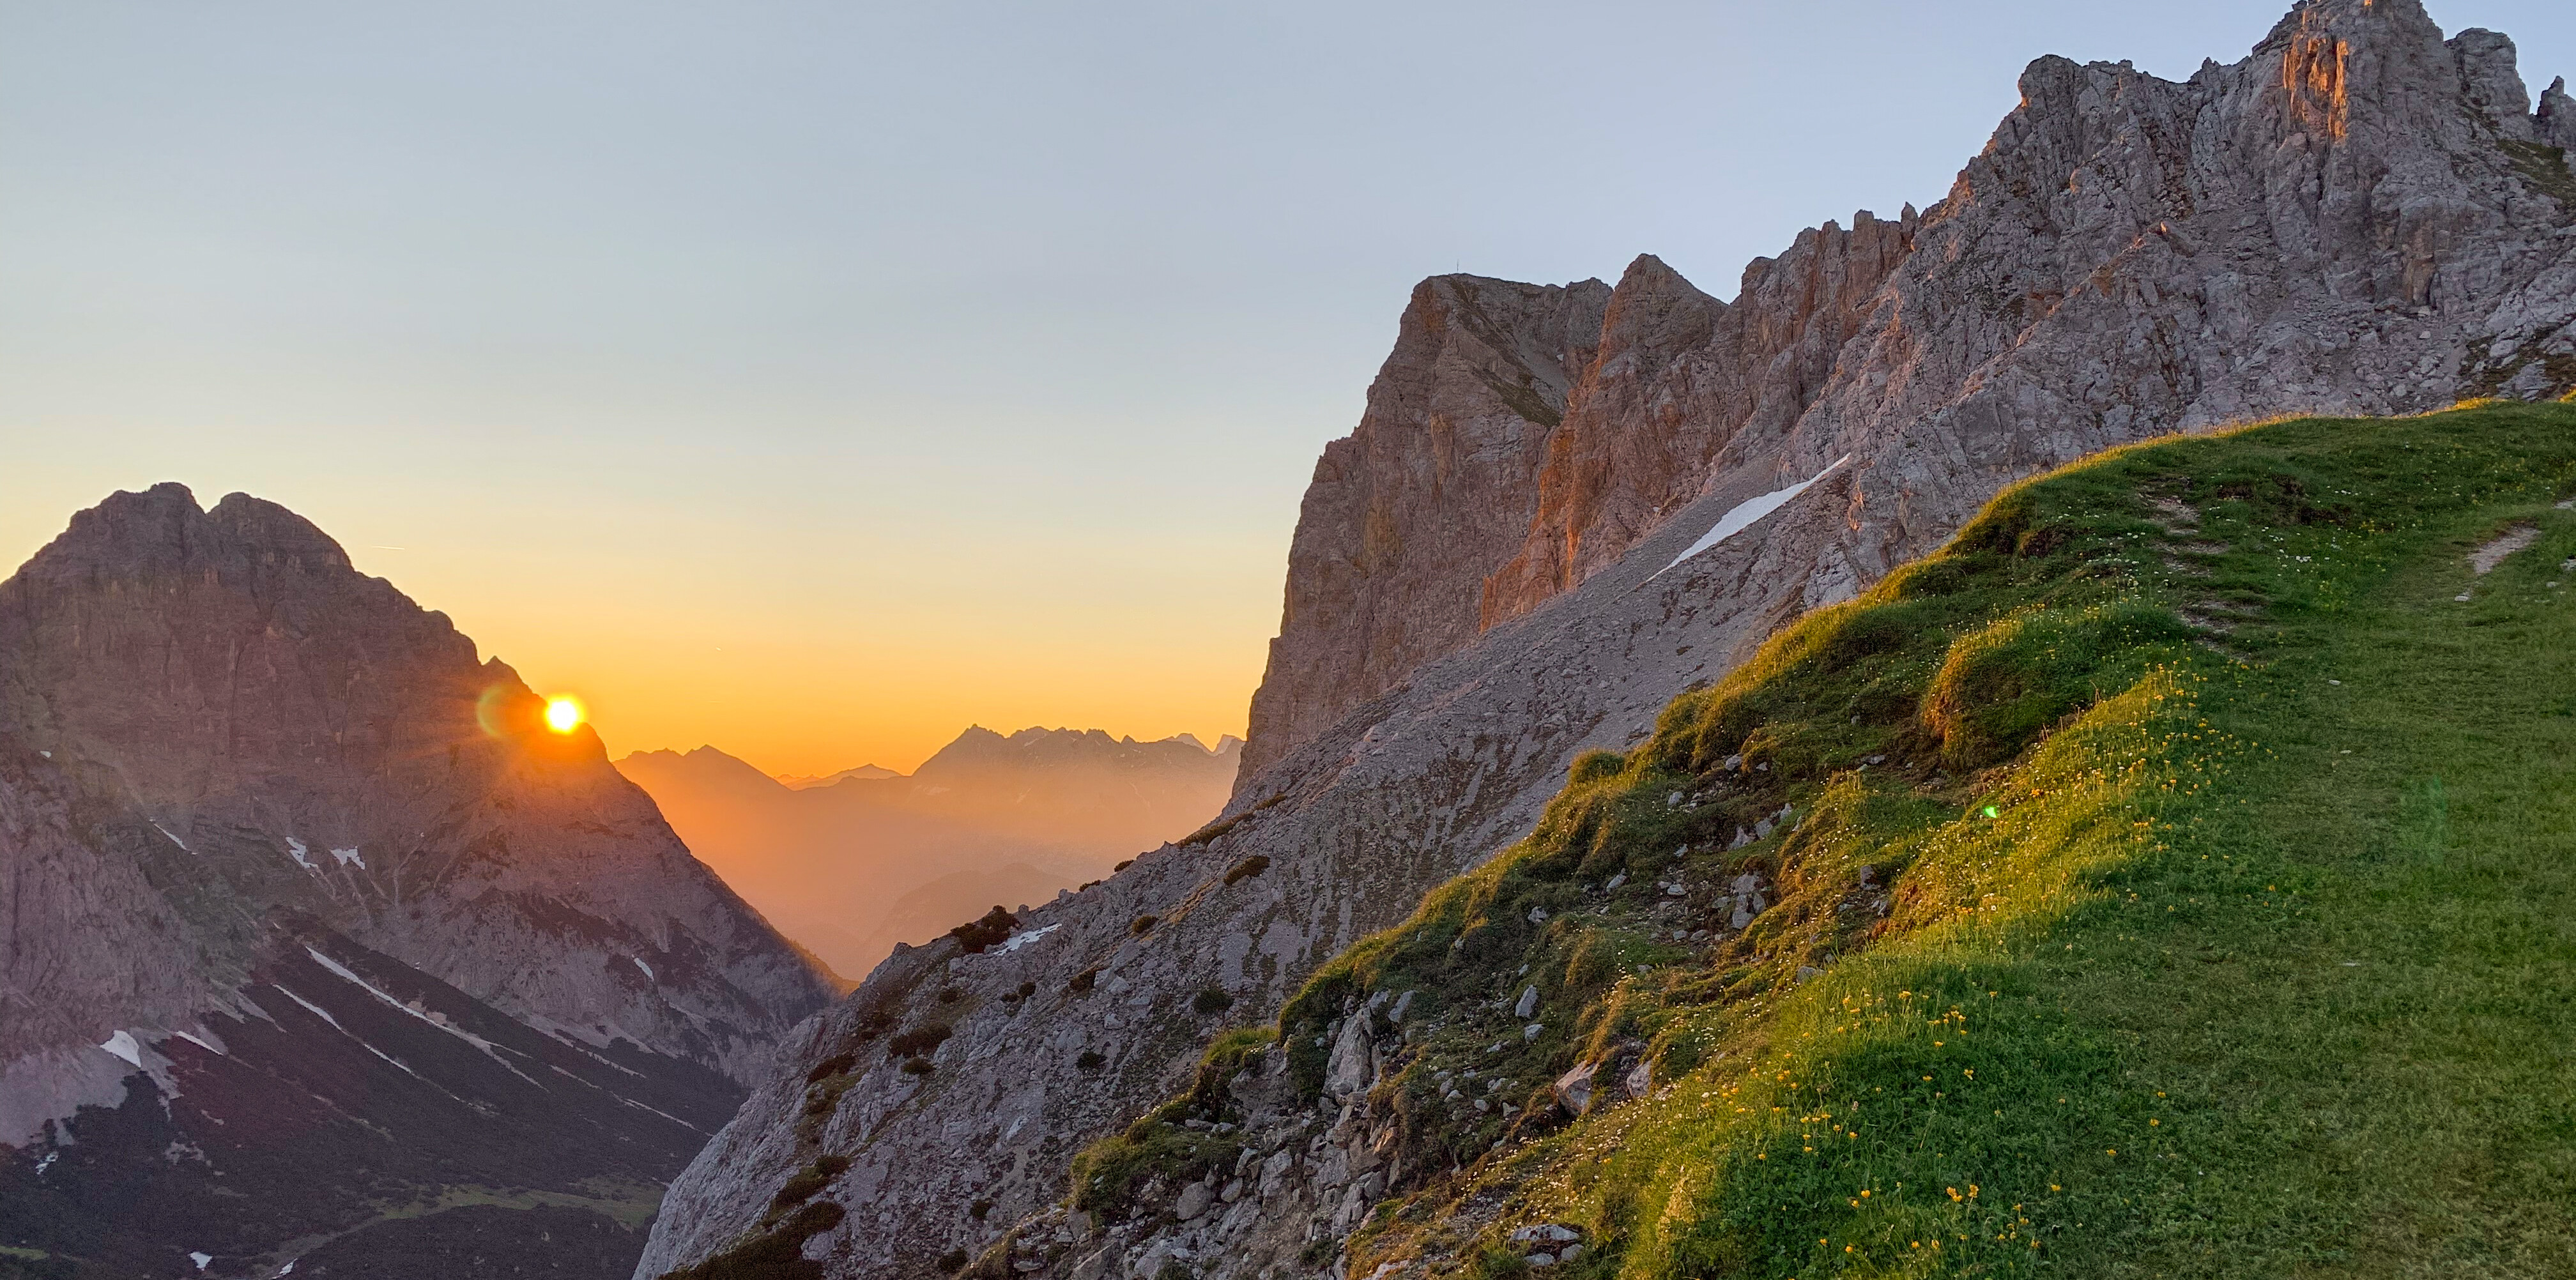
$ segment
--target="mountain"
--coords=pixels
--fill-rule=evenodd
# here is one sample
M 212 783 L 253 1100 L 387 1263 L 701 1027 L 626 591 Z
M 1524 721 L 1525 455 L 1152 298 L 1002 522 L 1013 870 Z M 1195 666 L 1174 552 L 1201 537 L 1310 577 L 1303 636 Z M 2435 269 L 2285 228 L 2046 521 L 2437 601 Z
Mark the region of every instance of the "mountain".
M 998 905 L 1033 903 L 1109 874 L 1116 862 L 1197 828 L 1219 812 L 1232 785 L 1241 742 L 1228 737 L 1213 751 L 1188 735 L 1146 744 L 1091 730 L 1029 728 L 1008 736 L 972 726 L 907 777 L 889 770 L 851 770 L 834 782 L 795 787 L 711 747 L 634 753 L 617 761 L 619 770 L 650 793 L 690 847 L 779 927 L 844 974 L 864 975 L 900 944 L 919 944 Z
M 308 1257 L 299 1274 L 384 1274 L 385 1258 L 481 1249 L 598 1272 L 632 1256 L 659 1186 L 769 1064 L 775 1039 L 830 995 L 820 975 L 680 844 L 645 795 L 616 774 L 590 731 L 547 732 L 540 699 L 448 622 L 352 567 L 338 544 L 288 510 L 238 493 L 203 511 L 184 487 L 168 483 L 86 510 L 0 589 L 0 981 L 0 1265 L 33 1275 L 260 1274 Z
M 874 780 L 900 776 L 898 771 L 871 764 L 867 764 L 825 775 L 776 775 L 776 781 L 792 790 L 801 790 L 819 786 L 829 786 L 848 779 Z
M 2556 87 L 2531 112 L 2506 39 L 2476 30 L 2446 40 L 2414 0 L 2316 0 L 2296 9 L 2242 61 L 2167 82 L 2122 65 L 2039 58 L 2022 75 L 2023 98 L 1941 201 L 1918 213 L 1807 232 L 1723 308 L 1641 259 L 1603 301 L 1598 338 L 1581 335 L 1583 293 L 1450 276 L 1418 289 L 1358 434 L 1326 450 L 1291 548 L 1283 622 L 1226 816 L 1091 889 L 1021 916 L 1001 946 L 942 939 L 885 967 L 790 1046 L 790 1058 L 674 1185 L 637 1275 L 798 1248 L 827 1276 L 928 1275 L 1068 1192 L 1071 1157 L 1195 1081 L 1212 1031 L 1267 1018 L 1336 954 L 1403 919 L 1426 892 L 1527 837 L 1583 752 L 1646 743 L 1674 696 L 1725 678 L 1805 610 L 1853 599 L 1896 565 L 1934 551 L 2005 485 L 2104 449 L 2178 432 L 2298 413 L 2403 415 L 2484 393 L 2538 399 L 2576 383 L 2576 183 L 2564 161 L 2576 109 Z M 811 1212 L 762 1221 L 772 1197 L 802 1169 Z M 1532 513 L 1517 527 L 1484 509 L 1509 499 Z

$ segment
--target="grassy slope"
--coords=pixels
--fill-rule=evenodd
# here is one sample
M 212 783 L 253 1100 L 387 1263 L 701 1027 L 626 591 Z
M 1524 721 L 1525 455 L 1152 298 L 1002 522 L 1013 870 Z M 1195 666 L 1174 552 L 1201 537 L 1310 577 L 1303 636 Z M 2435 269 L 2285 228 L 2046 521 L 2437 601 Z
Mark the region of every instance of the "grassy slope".
M 2567 1080 L 2576 1009 L 2576 602 L 2576 513 L 2552 505 L 2576 485 L 2576 407 L 2496 405 L 2392 422 L 2303 420 L 2125 450 L 2006 493 L 1944 554 L 1900 572 L 1862 600 L 1809 617 L 1721 687 L 1681 698 L 1638 750 L 1586 760 L 1532 838 L 1325 969 L 1281 1019 L 1310 1083 L 1322 1065 L 1314 1041 L 1355 996 L 1420 990 L 1404 1056 L 1375 1099 L 1405 1130 L 1410 1181 L 1353 1241 L 1354 1274 L 1409 1256 L 1444 1270 L 1515 1271 L 1497 1233 L 1538 1218 L 1581 1224 L 1593 1248 L 1561 1275 L 2576 1275 L 2576 1102 Z M 1666 1082 L 1652 1095 L 1552 1129 L 1539 1080 L 1638 1043 Z M 1669 929 L 1706 922 L 1712 894 L 1750 868 L 1777 902 L 1742 934 L 1676 943 Z M 2540 544 L 2471 586 L 2466 551 L 2513 520 L 2539 524 Z M 1728 852 L 1729 835 L 1787 802 L 1796 830 Z M 1542 987 L 1541 1035 L 1525 1043 L 1508 1007 L 1525 983 Z M 1476 1114 L 1466 1070 L 1523 1110 Z

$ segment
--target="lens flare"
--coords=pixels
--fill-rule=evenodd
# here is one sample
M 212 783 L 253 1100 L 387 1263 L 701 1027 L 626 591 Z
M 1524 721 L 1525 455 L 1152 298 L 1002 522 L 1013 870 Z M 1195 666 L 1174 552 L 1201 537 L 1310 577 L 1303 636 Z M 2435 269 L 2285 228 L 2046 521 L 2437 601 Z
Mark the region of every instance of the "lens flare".
M 548 699 L 544 719 L 551 730 L 560 734 L 567 734 L 580 725 L 585 717 L 585 711 L 579 700 L 570 696 L 560 695 Z

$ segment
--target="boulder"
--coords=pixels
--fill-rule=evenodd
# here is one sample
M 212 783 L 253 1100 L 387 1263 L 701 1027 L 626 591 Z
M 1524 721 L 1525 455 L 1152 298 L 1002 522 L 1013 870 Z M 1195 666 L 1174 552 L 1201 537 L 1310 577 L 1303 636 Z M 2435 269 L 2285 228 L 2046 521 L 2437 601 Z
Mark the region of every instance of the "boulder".
M 1323 1091 L 1333 1098 L 1344 1098 L 1364 1090 L 1372 1083 L 1376 1071 L 1375 1051 L 1369 1028 L 1369 1014 L 1361 1009 L 1345 1020 L 1328 1062 Z

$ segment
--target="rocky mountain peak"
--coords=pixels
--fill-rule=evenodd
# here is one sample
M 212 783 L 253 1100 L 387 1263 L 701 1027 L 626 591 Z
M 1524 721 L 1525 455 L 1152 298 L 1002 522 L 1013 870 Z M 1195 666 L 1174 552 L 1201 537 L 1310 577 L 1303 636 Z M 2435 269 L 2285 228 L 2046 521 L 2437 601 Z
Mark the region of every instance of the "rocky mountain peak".
M 503 663 L 481 661 L 471 640 L 382 580 L 358 573 L 335 541 L 287 508 L 238 493 L 203 511 L 182 485 L 118 494 L 85 512 L 0 587 L 0 742 L 35 753 L 54 774 L 28 783 L 129 813 L 183 855 L 184 880 L 205 888 L 180 897 L 188 935 L 134 948 L 132 964 L 183 963 L 161 954 L 173 944 L 201 955 L 187 967 L 238 972 L 261 941 L 223 902 L 280 919 L 297 912 L 510 1013 L 750 1075 L 766 1056 L 765 1039 L 829 993 L 819 977 L 686 852 L 643 795 L 610 768 L 595 733 L 548 733 L 540 699 Z M 670 982 L 623 986 L 612 969 L 568 975 L 563 964 L 588 947 L 659 964 Z M 128 1027 L 183 1027 L 197 1010 L 109 1002 L 91 1016 Z M 0 1042 L 11 1053 L 43 1046 Z
M 220 1274 L 383 1274 L 380 1263 L 461 1242 L 521 1258 L 632 1255 L 641 1243 L 613 1222 L 617 1199 L 666 1177 L 771 1061 L 776 1038 L 830 996 L 827 979 L 688 853 L 646 796 L 609 767 L 595 733 L 548 731 L 539 697 L 441 616 L 353 567 L 338 543 L 287 508 L 238 493 L 202 510 L 187 488 L 167 483 L 87 509 L 0 588 L 0 913 L 0 1222 L 14 1248 L 91 1258 L 99 1274 L 177 1274 L 192 1248 L 227 1261 Z M 543 1213 L 417 1214 L 454 1183 L 503 1184 L 554 1195 Z
M 2565 77 L 2556 77 L 2540 97 L 2534 120 L 2535 140 L 2543 144 L 2567 150 L 2576 150 L 2576 102 L 2567 94 Z
M 1418 484 L 1411 477 L 1443 474 L 1454 420 L 1419 407 L 1442 316 L 1462 295 L 1450 276 L 1420 286 L 1359 431 L 1326 449 L 1291 549 L 1285 610 L 1255 711 L 1242 787 L 1339 716 L 1400 686 L 1418 665 L 1519 617 L 1601 571 L 1689 502 L 1726 489 L 1781 489 L 1905 423 L 1975 441 L 1990 411 L 2041 433 L 2108 425 L 2107 444 L 2147 417 L 2190 428 L 2299 408 L 2414 410 L 2500 389 L 2531 395 L 2576 379 L 2576 359 L 2549 346 L 2563 321 L 2563 228 L 2576 222 L 2576 185 L 2563 150 L 2576 138 L 2576 107 L 2556 85 L 2532 109 L 2509 38 L 2474 28 L 2447 39 L 2415 0 L 2316 0 L 2291 10 L 2246 60 L 2170 83 L 2125 64 L 2034 58 L 2020 76 L 2021 99 L 1931 212 L 1823 223 L 1745 269 L 1737 298 L 1722 304 L 1648 254 L 1635 259 L 1601 308 L 1597 337 L 1567 340 L 1558 314 L 1482 305 L 1473 353 L 1562 349 L 1577 359 L 1555 421 L 1531 421 L 1476 486 Z M 1859 482 L 1873 508 L 1904 524 L 1920 478 Z M 2299 366 L 2339 366 L 2335 375 L 2262 384 L 2249 369 L 2292 351 Z M 1534 297 L 1533 287 L 1478 280 L 1473 298 Z M 2274 355 L 2246 358 L 2248 339 L 2278 343 Z M 2411 309 L 2433 332 L 2391 321 Z
M 140 572 L 237 562 L 323 569 L 349 569 L 347 554 L 319 528 L 285 508 L 239 492 L 227 495 L 210 511 L 200 509 L 191 491 L 181 483 L 165 482 L 138 493 L 122 491 L 74 517 L 66 531 L 31 560 L 21 574 L 60 574 L 89 570 Z
M 1461 274 L 1422 281 L 1401 313 L 1395 346 L 1369 391 L 1361 422 L 1351 435 L 1326 447 L 1304 500 L 1292 560 L 1307 569 L 1287 580 L 1282 628 L 1251 710 L 1243 776 L 1257 771 L 1358 704 L 1390 688 L 1420 661 L 1472 638 L 1479 630 L 1478 601 L 1444 588 L 1464 575 L 1479 579 L 1500 567 L 1537 508 L 1527 477 L 1545 461 L 1548 436 L 1562 422 L 1573 387 L 1591 364 L 1612 289 L 1598 280 L 1546 287 Z

